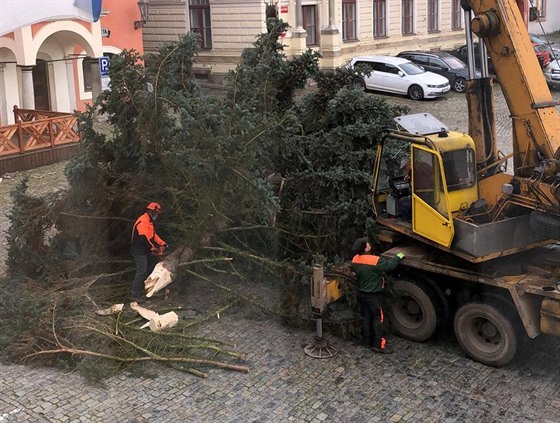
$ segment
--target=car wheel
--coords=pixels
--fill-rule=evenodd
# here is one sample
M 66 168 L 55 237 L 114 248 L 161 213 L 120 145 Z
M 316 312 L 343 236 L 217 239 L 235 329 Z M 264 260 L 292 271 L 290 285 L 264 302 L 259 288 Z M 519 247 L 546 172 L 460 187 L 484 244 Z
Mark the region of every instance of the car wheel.
M 453 83 L 453 88 L 456 92 L 460 93 L 464 93 L 466 90 L 466 82 L 465 78 L 459 77 L 460 78 L 456 78 Z
M 422 88 L 418 85 L 411 85 L 408 90 L 408 94 L 409 98 L 416 101 L 421 100 L 424 98 L 424 93 Z

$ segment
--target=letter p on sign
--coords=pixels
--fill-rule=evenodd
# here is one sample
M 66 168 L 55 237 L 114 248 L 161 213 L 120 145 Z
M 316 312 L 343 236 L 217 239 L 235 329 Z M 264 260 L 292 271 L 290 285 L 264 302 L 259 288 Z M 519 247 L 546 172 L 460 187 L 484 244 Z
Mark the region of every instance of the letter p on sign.
M 110 62 L 110 58 L 106 56 L 103 56 L 99 58 L 100 73 L 102 77 L 104 76 L 108 76 L 109 74 Z

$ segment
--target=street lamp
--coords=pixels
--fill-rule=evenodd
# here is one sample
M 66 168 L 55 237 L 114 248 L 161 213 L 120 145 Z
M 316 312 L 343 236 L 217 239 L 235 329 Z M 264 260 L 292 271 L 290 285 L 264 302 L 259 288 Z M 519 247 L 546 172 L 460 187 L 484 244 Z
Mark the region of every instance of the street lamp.
M 147 0 L 140 0 L 137 2 L 140 13 L 141 19 L 140 21 L 136 21 L 134 22 L 134 26 L 135 30 L 136 30 L 143 27 L 147 20 L 149 13 L 149 1 Z

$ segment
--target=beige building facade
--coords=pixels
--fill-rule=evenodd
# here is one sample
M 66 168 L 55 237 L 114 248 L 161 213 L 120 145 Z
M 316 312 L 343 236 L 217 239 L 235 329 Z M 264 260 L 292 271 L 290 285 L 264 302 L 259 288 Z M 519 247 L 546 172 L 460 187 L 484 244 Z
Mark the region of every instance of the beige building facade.
M 347 64 L 353 56 L 371 54 L 394 55 L 404 50 L 437 50 L 457 47 L 465 43 L 464 26 L 464 14 L 460 6 L 460 0 L 282 0 L 268 4 L 262 0 L 150 0 L 150 15 L 144 27 L 144 49 L 146 53 L 155 52 L 162 42 L 176 40 L 181 34 L 192 32 L 200 35 L 201 45 L 196 71 L 215 83 L 222 80 L 227 71 L 234 68 L 238 62 L 243 49 L 250 47 L 260 33 L 266 32 L 266 8 L 274 5 L 280 18 L 291 25 L 283 40 L 287 57 L 296 55 L 309 48 L 319 51 L 322 55 L 321 66 L 330 69 Z

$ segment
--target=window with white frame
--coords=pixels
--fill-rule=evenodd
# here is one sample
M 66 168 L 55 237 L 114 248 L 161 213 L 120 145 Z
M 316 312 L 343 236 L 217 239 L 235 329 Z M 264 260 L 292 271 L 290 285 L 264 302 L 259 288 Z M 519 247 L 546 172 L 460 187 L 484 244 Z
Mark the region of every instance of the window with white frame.
M 99 60 L 87 56 L 82 59 L 82 75 L 83 91 L 87 93 L 88 92 L 92 92 L 92 69 L 91 71 L 92 63 L 93 59 L 93 65 L 97 65 Z M 110 61 L 116 54 L 108 52 L 103 52 L 103 56 L 109 57 Z
M 317 39 L 317 7 L 314 5 L 306 5 L 302 7 L 303 21 L 303 28 L 307 31 L 306 44 L 308 46 L 313 46 L 318 44 Z
M 195 34 L 199 35 L 200 39 L 200 47 L 203 49 L 212 49 L 212 37 L 210 13 L 210 7 L 209 0 L 189 0 L 190 31 Z
M 428 32 L 434 32 L 439 31 L 439 0 L 428 0 L 428 8 L 427 12 L 428 16 Z
M 373 37 L 382 37 L 387 35 L 386 28 L 387 27 L 386 20 L 386 15 L 387 11 L 386 4 L 386 0 L 373 0 Z
M 462 16 L 462 10 L 460 2 L 462 0 L 451 0 L 452 2 L 452 13 L 451 26 L 452 30 L 458 30 L 462 29 L 463 26 L 462 21 L 463 23 Z
M 402 0 L 402 34 L 406 35 L 414 33 L 414 0 Z
M 342 37 L 344 41 L 355 40 L 357 39 L 357 29 L 356 27 L 357 17 L 356 0 L 342 0 Z

